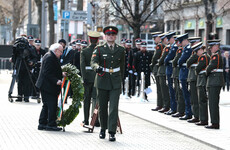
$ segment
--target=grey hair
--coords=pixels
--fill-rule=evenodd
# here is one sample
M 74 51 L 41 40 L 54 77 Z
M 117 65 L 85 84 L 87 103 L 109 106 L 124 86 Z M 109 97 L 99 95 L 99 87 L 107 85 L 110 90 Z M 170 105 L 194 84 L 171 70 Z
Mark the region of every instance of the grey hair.
M 53 52 L 61 46 L 62 46 L 62 45 L 58 43 L 55 43 L 51 45 L 49 49 L 51 50 L 49 51 L 53 51 Z

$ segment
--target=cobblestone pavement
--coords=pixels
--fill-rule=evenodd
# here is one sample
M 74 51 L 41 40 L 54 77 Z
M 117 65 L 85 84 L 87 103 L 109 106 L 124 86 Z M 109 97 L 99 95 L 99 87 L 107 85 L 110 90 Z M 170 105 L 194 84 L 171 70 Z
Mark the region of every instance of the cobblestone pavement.
M 23 103 L 15 102 L 11 103 L 7 100 L 7 96 L 11 79 L 11 75 L 2 73 L 0 75 L 0 90 L 1 88 L 0 103 L 1 108 L 0 119 L 0 149 L 35 149 L 74 149 L 144 149 L 173 149 L 177 150 L 181 149 L 186 150 L 192 149 L 196 150 L 201 149 L 201 150 L 205 149 L 210 150 L 216 148 L 199 141 L 195 140 L 177 132 L 165 128 L 148 121 L 135 117 L 131 115 L 123 112 L 119 112 L 123 134 L 116 134 L 117 140 L 116 142 L 108 142 L 108 133 L 105 141 L 98 138 L 100 128 L 95 128 L 94 133 L 87 133 L 85 129 L 80 126 L 80 123 L 83 119 L 83 113 L 81 108 L 79 115 L 72 124 L 66 127 L 66 132 L 41 131 L 37 130 L 38 123 L 38 119 L 42 105 L 37 103 L 35 100 L 30 100 L 30 103 L 21 102 Z M 126 103 L 121 102 L 120 106 L 130 107 Z

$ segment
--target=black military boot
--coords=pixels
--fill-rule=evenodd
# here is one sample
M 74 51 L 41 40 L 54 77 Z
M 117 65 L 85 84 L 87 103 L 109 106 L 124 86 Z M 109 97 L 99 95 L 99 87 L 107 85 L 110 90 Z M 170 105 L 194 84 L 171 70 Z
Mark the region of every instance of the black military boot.
M 105 135 L 105 130 L 103 129 L 101 129 L 99 136 L 100 139 L 105 139 L 106 133 Z

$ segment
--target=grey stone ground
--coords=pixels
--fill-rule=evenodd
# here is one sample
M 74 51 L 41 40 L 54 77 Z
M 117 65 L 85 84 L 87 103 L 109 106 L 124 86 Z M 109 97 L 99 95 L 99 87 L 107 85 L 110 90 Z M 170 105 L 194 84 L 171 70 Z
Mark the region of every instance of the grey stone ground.
M 81 127 L 80 123 L 83 119 L 82 108 L 79 115 L 72 124 L 66 127 L 66 132 L 61 132 L 41 131 L 37 130 L 38 119 L 42 104 L 38 104 L 35 100 L 30 100 L 30 103 L 18 103 L 16 102 L 12 103 L 8 102 L 7 96 L 11 79 L 11 75 L 4 72 L 0 74 L 0 90 L 1 88 L 0 103 L 1 108 L 0 115 L 0 149 L 66 149 L 168 149 L 172 150 L 185 149 L 206 149 L 208 150 L 217 148 L 190 138 L 189 137 L 169 129 L 167 129 L 149 121 L 144 120 L 129 114 L 122 112 L 119 113 L 123 132 L 123 134 L 116 134 L 117 142 L 108 142 L 108 133 L 105 141 L 98 138 L 100 128 L 95 128 L 94 133 L 85 133 L 86 129 Z M 121 99 L 120 107 L 124 110 L 129 110 L 130 107 L 134 106 L 133 104 L 137 104 L 140 102 L 127 103 L 125 99 Z M 144 108 L 140 109 L 144 111 Z

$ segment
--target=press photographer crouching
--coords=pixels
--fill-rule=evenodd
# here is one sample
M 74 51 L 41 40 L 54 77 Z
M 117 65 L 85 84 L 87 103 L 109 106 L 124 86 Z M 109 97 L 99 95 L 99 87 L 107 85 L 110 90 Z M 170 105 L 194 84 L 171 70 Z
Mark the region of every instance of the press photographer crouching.
M 30 87 L 32 80 L 31 75 L 30 73 L 33 65 L 35 64 L 36 60 L 34 53 L 30 47 L 29 48 L 29 43 L 25 37 L 19 37 L 21 38 L 17 38 L 13 46 L 12 63 L 13 61 L 17 81 L 18 83 L 18 98 L 15 100 L 18 102 L 22 102 L 23 99 L 23 97 L 25 102 L 29 102 L 30 91 Z
M 58 96 L 61 90 L 62 78 L 62 76 L 65 76 L 66 74 L 64 71 L 62 74 L 62 72 L 59 59 L 63 52 L 63 47 L 58 42 L 50 46 L 50 51 L 45 54 L 42 61 L 41 68 L 38 79 L 36 83 L 36 85 L 41 91 L 42 100 L 43 104 L 39 120 L 38 130 L 42 130 L 59 131 L 63 129 L 58 127 L 57 128 L 56 120 L 57 118 L 56 114 L 57 110 L 57 106 Z

